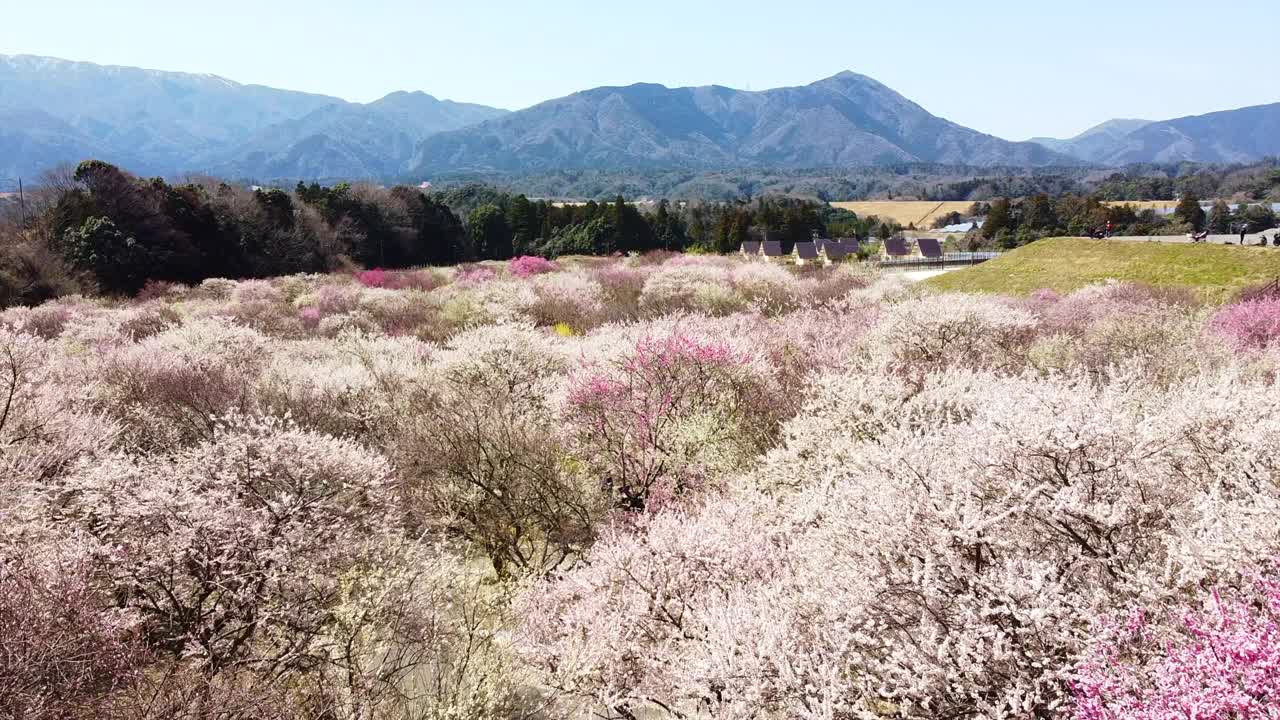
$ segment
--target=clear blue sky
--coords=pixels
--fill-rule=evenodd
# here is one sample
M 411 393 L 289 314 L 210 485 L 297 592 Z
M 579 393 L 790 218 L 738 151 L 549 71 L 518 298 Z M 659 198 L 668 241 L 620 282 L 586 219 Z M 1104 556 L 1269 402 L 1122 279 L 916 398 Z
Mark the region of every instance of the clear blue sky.
M 30 53 L 103 63 L 218 74 L 241 82 L 325 93 L 364 102 L 398 89 L 427 91 L 439 97 L 516 109 L 593 86 L 656 82 L 670 86 L 715 84 L 754 89 L 803 84 L 849 69 L 877 78 L 936 114 L 977 129 L 1017 140 L 1037 134 L 1068 136 L 1113 116 L 1161 119 L 1280 100 L 1280 1 L 1234 0 L 1219 3 L 1137 0 L 998 1 L 958 3 L 941 0 L 741 0 L 733 3 L 681 0 L 628 2 L 476 0 L 215 0 L 208 2 L 129 0 L 3 0 L 0 4 L 0 53 Z

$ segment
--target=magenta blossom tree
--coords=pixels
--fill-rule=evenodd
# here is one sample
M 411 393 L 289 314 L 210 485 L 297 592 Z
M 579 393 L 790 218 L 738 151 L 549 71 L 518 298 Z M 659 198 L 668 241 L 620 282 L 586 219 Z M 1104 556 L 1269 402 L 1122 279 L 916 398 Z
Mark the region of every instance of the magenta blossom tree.
M 1210 322 L 1211 331 L 1223 338 L 1237 350 L 1259 350 L 1270 346 L 1280 339 L 1280 298 L 1272 297 L 1248 301 L 1228 306 L 1219 311 Z
M 536 256 L 520 256 L 511 260 L 509 268 L 512 275 L 523 278 L 555 271 L 557 267 L 554 263 L 544 258 Z
M 1124 622 L 1110 622 L 1093 642 L 1089 657 L 1079 665 L 1072 687 L 1075 698 L 1074 720 L 1271 720 L 1280 716 L 1280 582 L 1273 576 L 1258 579 L 1250 594 L 1213 590 L 1197 606 L 1182 609 L 1180 619 L 1163 631 L 1159 620 L 1136 608 Z

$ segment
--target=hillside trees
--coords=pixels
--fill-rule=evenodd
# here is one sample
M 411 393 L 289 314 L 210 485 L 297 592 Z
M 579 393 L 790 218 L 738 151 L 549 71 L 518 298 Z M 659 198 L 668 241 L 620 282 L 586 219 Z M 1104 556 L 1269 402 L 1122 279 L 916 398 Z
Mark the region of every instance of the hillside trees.
M 1204 226 L 1206 219 L 1206 215 L 1200 204 L 1199 199 L 1191 193 L 1184 193 L 1174 211 L 1174 216 L 1181 222 L 1191 228 L 1193 232 L 1199 232 Z
M 384 189 L 342 184 L 331 187 L 299 184 L 292 194 L 278 189 L 243 190 L 221 183 L 171 185 L 160 179 L 142 180 L 100 161 L 83 162 L 48 214 L 57 246 L 73 265 L 90 273 L 105 293 L 134 293 L 149 279 L 195 284 L 208 277 L 261 277 L 332 269 L 348 258 L 370 266 L 404 267 L 457 262 L 475 258 L 464 237 L 462 224 L 444 204 L 411 188 Z
M 467 230 L 472 250 L 478 259 L 499 260 L 510 259 L 513 255 L 513 234 L 502 209 L 495 205 L 487 204 L 475 209 L 468 217 Z
M 1225 234 L 1231 232 L 1232 216 L 1232 212 L 1230 207 L 1224 200 L 1217 200 L 1212 207 L 1207 220 L 1210 231 L 1217 234 Z

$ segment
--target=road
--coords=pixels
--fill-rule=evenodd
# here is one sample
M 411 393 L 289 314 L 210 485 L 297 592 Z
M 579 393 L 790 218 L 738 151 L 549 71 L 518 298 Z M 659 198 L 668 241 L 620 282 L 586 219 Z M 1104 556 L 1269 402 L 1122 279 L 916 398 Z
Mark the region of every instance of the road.
M 1132 242 L 1154 242 L 1188 244 L 1192 242 L 1190 238 L 1184 235 L 1176 236 L 1113 236 L 1108 240 Z M 1240 240 L 1239 234 L 1233 235 L 1210 235 L 1203 243 L 1208 244 L 1215 244 L 1220 245 L 1225 244 L 1238 245 Z M 1266 237 L 1269 242 L 1280 233 L 1280 231 L 1273 230 L 1260 233 L 1246 235 L 1245 245 L 1258 246 L 1262 237 Z

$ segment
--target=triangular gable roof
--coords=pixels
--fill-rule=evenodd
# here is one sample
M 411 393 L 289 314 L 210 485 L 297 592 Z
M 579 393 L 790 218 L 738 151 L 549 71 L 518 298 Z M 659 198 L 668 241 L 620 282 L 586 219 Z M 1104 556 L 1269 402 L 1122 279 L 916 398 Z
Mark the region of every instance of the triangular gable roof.
M 895 237 L 884 240 L 884 250 L 886 254 L 893 256 L 907 256 L 912 254 L 909 240 L 904 237 Z
M 782 249 L 782 245 L 780 241 L 763 241 L 763 254 L 770 257 L 781 257 L 783 254 Z
M 943 254 L 942 248 L 940 242 L 934 238 L 918 238 L 917 242 L 921 255 L 926 258 L 941 258 Z
M 754 255 L 759 254 L 761 247 L 761 242 L 757 241 L 746 241 L 741 244 L 741 253 L 749 255 Z
M 794 251 L 799 259 L 810 260 L 818 258 L 817 246 L 815 242 L 800 242 L 795 244 Z

